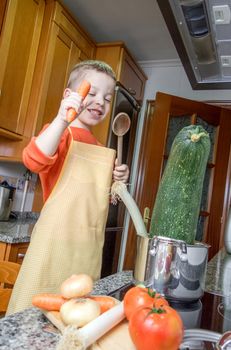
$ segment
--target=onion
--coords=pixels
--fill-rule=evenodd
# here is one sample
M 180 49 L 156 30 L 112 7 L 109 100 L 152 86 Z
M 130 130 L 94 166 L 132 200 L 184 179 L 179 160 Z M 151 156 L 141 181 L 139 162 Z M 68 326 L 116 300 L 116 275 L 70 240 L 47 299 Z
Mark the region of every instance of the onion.
M 65 350 L 69 349 L 82 350 L 90 349 L 89 346 L 96 342 L 100 338 L 111 329 L 114 327 L 125 318 L 123 301 L 117 305 L 93 320 L 78 330 L 75 325 L 69 325 L 65 327 L 62 331 L 63 335 L 60 340 L 55 350 Z
M 85 296 L 91 292 L 93 288 L 93 281 L 91 277 L 89 275 L 85 274 L 80 274 L 76 275 L 74 274 L 63 282 L 60 289 L 63 297 L 68 299 L 75 298 L 79 298 Z
M 85 325 L 96 318 L 100 315 L 100 304 L 95 301 L 88 298 L 82 298 L 78 299 L 71 299 L 63 304 L 60 309 L 60 315 L 63 322 L 67 325 L 74 325 L 78 327 L 81 327 Z

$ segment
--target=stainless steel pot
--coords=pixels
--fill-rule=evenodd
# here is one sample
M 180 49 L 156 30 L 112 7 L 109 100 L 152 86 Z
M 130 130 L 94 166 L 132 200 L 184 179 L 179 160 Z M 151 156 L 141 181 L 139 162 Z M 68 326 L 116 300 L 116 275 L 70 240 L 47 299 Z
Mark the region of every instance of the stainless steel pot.
M 209 246 L 201 243 L 197 243 L 193 245 L 188 245 L 183 241 L 170 239 L 165 237 L 158 236 L 151 239 L 148 238 L 138 237 L 137 255 L 134 272 L 134 277 L 135 283 L 143 283 L 147 286 L 156 290 L 170 299 L 183 301 L 185 302 L 199 299 L 203 296 L 204 292 L 205 279 L 207 266 L 208 254 L 208 250 Z
M 16 189 L 11 186 L 10 187 L 7 183 L 4 183 L 0 184 L 0 220 L 3 221 L 7 221 L 9 218 L 13 203 L 14 196 L 15 190 Z

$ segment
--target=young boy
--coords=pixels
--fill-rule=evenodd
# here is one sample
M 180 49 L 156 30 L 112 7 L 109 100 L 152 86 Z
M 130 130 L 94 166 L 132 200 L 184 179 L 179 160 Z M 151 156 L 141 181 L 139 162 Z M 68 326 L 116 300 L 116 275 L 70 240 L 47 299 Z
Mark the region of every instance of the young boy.
M 59 289 L 62 282 L 73 274 L 82 273 L 87 273 L 94 279 L 98 279 L 100 275 L 105 228 L 108 210 L 110 189 L 112 178 L 116 181 L 128 182 L 129 171 L 126 165 L 116 166 L 115 157 L 115 151 L 101 146 L 91 132 L 91 127 L 101 122 L 106 116 L 109 111 L 115 85 L 115 76 L 110 66 L 101 61 L 84 61 L 74 67 L 70 75 L 58 113 L 52 123 L 44 128 L 38 137 L 34 137 L 24 151 L 23 155 L 24 163 L 31 171 L 39 173 L 43 190 L 45 204 L 33 231 L 29 247 L 13 290 L 7 313 L 8 314 L 19 311 L 31 306 L 32 296 L 41 293 L 60 293 Z M 80 107 L 79 94 L 75 92 L 83 80 L 88 81 L 92 87 Z M 70 107 L 80 111 L 75 120 L 69 124 L 67 120 L 67 113 Z

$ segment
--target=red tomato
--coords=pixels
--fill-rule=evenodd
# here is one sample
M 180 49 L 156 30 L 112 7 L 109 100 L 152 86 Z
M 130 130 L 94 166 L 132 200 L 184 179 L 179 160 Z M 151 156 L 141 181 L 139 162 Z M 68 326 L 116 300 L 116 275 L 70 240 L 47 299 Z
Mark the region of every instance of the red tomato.
M 166 305 L 161 308 L 157 309 L 153 309 L 146 307 L 141 307 L 136 310 L 131 316 L 129 322 L 129 332 L 133 342 L 137 350 L 177 350 L 182 342 L 183 336 L 183 323 L 178 313 L 174 309 Z
M 149 307 L 151 308 L 155 307 L 158 308 L 163 305 L 169 305 L 166 299 L 164 298 L 159 294 L 150 289 L 136 286 L 128 290 L 124 297 L 124 308 L 125 314 L 128 320 L 129 320 L 131 315 L 138 307 L 143 306 Z

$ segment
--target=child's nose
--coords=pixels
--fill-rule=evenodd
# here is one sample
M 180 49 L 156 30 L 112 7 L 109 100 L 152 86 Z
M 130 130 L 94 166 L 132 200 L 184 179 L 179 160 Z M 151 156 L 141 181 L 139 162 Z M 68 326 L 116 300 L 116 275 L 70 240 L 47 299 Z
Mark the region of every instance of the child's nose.
M 104 100 L 103 96 L 97 96 L 96 103 L 102 106 L 104 104 Z

